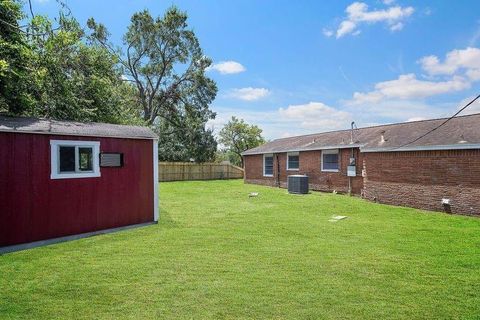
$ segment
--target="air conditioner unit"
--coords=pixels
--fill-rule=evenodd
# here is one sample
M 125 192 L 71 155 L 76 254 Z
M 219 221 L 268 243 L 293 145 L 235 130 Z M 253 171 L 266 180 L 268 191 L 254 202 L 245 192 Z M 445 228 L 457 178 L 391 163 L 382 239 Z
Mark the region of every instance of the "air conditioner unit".
M 307 194 L 309 191 L 308 180 L 308 176 L 304 175 L 289 175 L 287 180 L 288 190 L 289 193 L 298 194 Z

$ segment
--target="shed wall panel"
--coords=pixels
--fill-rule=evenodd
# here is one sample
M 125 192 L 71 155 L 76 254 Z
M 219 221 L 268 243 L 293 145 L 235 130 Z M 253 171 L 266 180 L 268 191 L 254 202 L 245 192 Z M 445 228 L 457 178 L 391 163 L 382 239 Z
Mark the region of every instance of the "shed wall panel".
M 152 140 L 105 138 L 9 133 L 0 133 L 0 246 L 18 244 L 64 236 L 153 221 L 153 159 Z M 50 140 L 79 140 L 100 142 L 100 152 L 120 152 L 124 154 L 124 168 L 101 168 L 101 177 L 68 179 L 50 179 Z

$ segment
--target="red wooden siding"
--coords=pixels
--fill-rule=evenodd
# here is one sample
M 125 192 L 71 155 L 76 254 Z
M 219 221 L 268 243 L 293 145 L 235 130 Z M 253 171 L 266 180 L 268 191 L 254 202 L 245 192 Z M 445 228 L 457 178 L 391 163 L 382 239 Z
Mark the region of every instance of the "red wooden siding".
M 153 221 L 153 159 L 152 140 L 59 136 L 36 134 L 0 133 L 0 246 L 18 244 L 116 227 Z M 100 141 L 100 152 L 124 152 L 124 168 L 101 168 L 101 177 L 50 180 L 51 167 L 50 158 L 50 140 L 71 140 Z

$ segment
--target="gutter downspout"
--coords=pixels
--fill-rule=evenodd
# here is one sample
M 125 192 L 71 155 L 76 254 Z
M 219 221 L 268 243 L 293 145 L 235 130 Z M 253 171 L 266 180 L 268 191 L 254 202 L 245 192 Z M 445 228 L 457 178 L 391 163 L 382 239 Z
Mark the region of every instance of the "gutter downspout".
M 276 180 L 276 184 L 279 189 L 280 185 L 280 169 L 279 158 L 278 154 L 275 154 L 275 157 L 277 165 L 277 171 Z
M 352 192 L 352 177 L 348 176 L 348 195 L 351 196 Z M 354 129 L 355 123 L 353 120 L 351 123 L 351 142 L 349 143 L 353 144 L 354 142 Z M 351 151 L 351 158 L 354 158 L 354 149 L 352 146 Z M 348 174 L 348 166 L 347 168 L 347 176 Z M 350 160 L 348 165 L 350 166 Z M 356 167 L 356 163 L 355 161 L 355 165 Z
M 348 176 L 348 194 L 350 197 L 352 194 L 352 177 Z M 351 158 L 354 158 L 354 148 L 351 148 Z M 347 173 L 348 171 L 348 166 L 347 168 Z M 348 173 L 346 174 L 348 175 Z M 350 163 L 349 164 L 350 166 Z M 356 163 L 355 164 L 356 166 Z

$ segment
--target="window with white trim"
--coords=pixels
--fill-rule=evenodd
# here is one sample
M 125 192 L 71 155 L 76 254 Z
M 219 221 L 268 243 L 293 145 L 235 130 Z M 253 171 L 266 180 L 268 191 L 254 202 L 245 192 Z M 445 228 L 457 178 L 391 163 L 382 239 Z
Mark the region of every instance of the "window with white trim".
M 96 141 L 79 141 L 57 140 L 50 140 L 51 150 L 51 179 L 81 178 L 96 177 L 100 176 L 99 156 L 100 142 Z
M 335 150 L 322 150 L 321 167 L 321 171 L 328 172 L 338 172 L 339 170 L 339 154 L 338 149 L 333 149 Z
M 273 154 L 264 154 L 263 159 L 263 175 L 266 176 L 273 176 Z
M 295 171 L 299 170 L 299 153 L 297 152 L 289 152 L 291 153 L 287 153 L 287 170 L 295 170 Z

